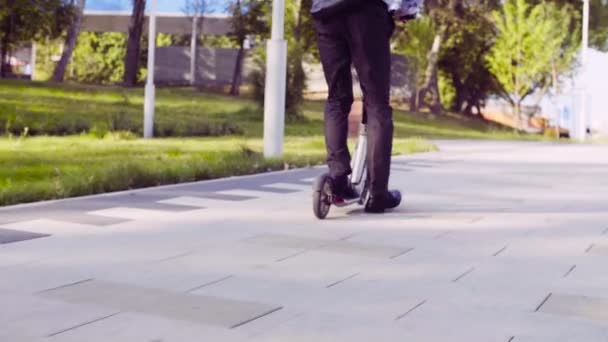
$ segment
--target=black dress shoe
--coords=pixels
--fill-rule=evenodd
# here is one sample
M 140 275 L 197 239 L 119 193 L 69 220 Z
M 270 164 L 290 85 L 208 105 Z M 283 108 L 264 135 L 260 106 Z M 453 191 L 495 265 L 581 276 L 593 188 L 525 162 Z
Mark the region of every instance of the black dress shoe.
M 347 177 L 332 179 L 332 185 L 333 183 L 332 190 L 333 196 L 338 199 L 347 200 L 357 199 L 360 195 L 355 187 L 352 185 Z
M 368 200 L 365 206 L 365 212 L 370 213 L 384 213 L 385 210 L 395 208 L 400 205 L 402 199 L 400 191 L 396 190 L 392 190 L 383 195 L 379 195 L 371 196 Z

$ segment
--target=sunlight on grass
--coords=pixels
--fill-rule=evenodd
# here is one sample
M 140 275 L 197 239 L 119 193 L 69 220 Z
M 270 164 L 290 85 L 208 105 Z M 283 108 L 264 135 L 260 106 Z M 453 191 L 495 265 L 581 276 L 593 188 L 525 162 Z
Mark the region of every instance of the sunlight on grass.
M 67 197 L 150 186 L 208 179 L 234 175 L 249 174 L 264 171 L 323 164 L 325 156 L 323 136 L 301 137 L 287 137 L 285 144 L 285 153 L 283 159 L 265 160 L 261 153 L 262 139 L 239 137 L 200 138 L 172 138 L 148 140 L 138 139 L 122 140 L 114 136 L 100 140 L 89 136 L 60 137 L 0 138 L 0 205 L 4 205 L 48 199 Z M 401 154 L 435 150 L 434 144 L 418 139 L 396 139 L 394 152 Z
M 0 205 L 10 204 L 198 180 L 320 164 L 325 161 L 325 147 L 323 135 L 323 102 L 309 101 L 304 104 L 302 119 L 286 119 L 284 158 L 268 161 L 262 157 L 263 111 L 250 99 L 220 95 L 184 88 L 158 88 L 155 121 L 155 135 L 162 138 L 147 140 L 139 139 L 142 129 L 143 89 L 66 84 L 53 84 L 0 80 L 0 136 L 0 177 Z M 518 135 L 488 123 L 458 117 L 417 114 L 395 110 L 395 129 L 394 154 L 416 153 L 436 150 L 435 145 L 424 139 L 433 138 L 504 139 L 540 139 L 540 136 Z

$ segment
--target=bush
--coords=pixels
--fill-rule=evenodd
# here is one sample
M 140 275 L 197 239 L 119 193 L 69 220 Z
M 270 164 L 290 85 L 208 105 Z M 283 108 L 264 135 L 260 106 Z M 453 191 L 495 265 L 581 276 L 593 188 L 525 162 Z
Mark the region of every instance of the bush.
M 138 136 L 133 133 L 134 132 L 126 131 L 115 131 L 113 132 L 108 132 L 104 137 L 104 139 L 116 141 L 126 141 L 138 139 Z
M 554 127 L 545 127 L 544 131 L 543 132 L 543 136 L 550 139 L 554 139 L 556 140 L 560 138 L 560 132 Z
M 444 72 L 440 71 L 438 78 L 438 83 L 441 100 L 443 107 L 448 109 L 453 107 L 456 100 L 456 90 L 451 79 Z
M 122 81 L 124 70 L 124 55 L 126 52 L 126 35 L 122 33 L 103 33 L 83 32 L 79 34 L 74 51 L 71 65 L 73 72 L 66 75 L 68 79 L 80 82 L 105 84 L 110 83 L 118 83 Z
M 89 132 L 92 136 L 97 138 L 100 139 L 104 138 L 109 132 L 109 130 L 108 125 L 102 122 L 99 122 L 94 124 L 91 128 Z
M 199 120 L 188 123 L 171 121 L 169 122 L 160 122 L 155 125 L 155 136 L 161 137 L 182 136 L 196 137 L 215 136 L 236 135 L 240 135 L 244 134 L 244 130 L 239 126 L 228 121 L 212 122 L 202 120 Z

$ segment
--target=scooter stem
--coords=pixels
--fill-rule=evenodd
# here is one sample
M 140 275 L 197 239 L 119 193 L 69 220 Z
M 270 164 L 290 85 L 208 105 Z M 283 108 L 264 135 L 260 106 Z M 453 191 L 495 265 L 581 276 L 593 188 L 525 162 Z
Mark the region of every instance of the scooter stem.
M 366 124 L 360 124 L 359 130 L 359 134 L 355 150 L 354 159 L 353 157 L 352 162 L 351 169 L 352 167 L 351 182 L 354 185 L 358 185 L 362 182 L 364 173 L 365 172 L 367 152 L 367 129 Z

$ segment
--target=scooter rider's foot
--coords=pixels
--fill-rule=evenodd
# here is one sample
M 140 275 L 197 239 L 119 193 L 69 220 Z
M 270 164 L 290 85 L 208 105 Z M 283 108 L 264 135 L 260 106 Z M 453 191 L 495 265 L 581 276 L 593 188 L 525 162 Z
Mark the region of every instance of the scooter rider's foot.
M 402 198 L 400 191 L 396 190 L 392 190 L 387 192 L 383 195 L 375 195 L 370 197 L 367 202 L 365 206 L 365 212 L 370 213 L 384 213 L 386 209 L 391 209 L 395 208 L 400 205 Z
M 336 178 L 332 179 L 333 186 L 332 187 L 332 191 L 335 198 L 345 200 L 350 200 L 354 199 L 359 198 L 360 195 L 356 189 L 351 183 L 347 177 Z

